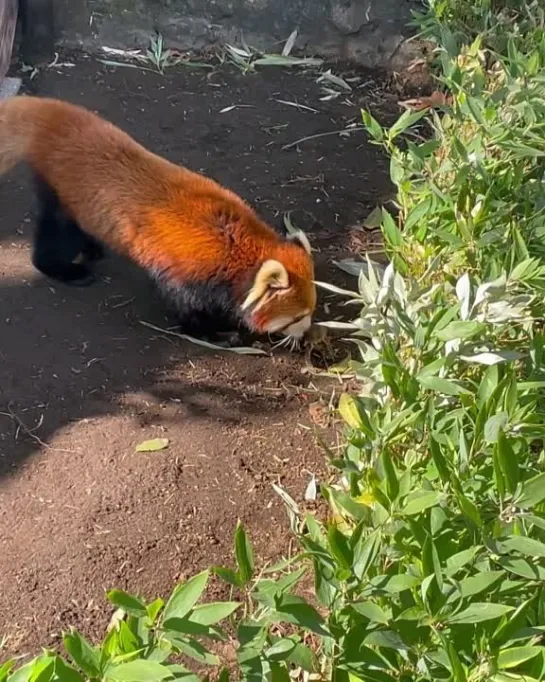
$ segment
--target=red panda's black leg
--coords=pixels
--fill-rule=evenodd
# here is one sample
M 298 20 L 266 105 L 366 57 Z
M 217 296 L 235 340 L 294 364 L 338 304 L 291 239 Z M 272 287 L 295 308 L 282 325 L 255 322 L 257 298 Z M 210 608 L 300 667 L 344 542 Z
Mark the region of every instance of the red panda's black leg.
M 238 325 L 236 306 L 229 283 L 218 281 L 187 282 L 181 285 L 175 285 L 170 282 L 167 273 L 152 273 L 156 282 L 173 309 L 176 313 L 179 323 L 179 332 L 214 343 L 222 333 L 230 332 L 236 329 Z
M 63 245 L 65 233 L 59 226 L 58 222 L 42 216 L 38 221 L 36 228 L 34 247 L 32 258 L 33 265 L 41 272 L 49 278 L 66 283 L 86 285 L 91 282 L 92 274 L 88 267 L 82 263 L 75 263 L 66 255 L 71 251 L 66 246 L 66 241 Z
M 92 273 L 84 263 L 73 263 L 75 258 L 84 252 L 89 240 L 76 223 L 66 216 L 54 191 L 38 178 L 36 184 L 39 207 L 39 213 L 36 225 L 32 262 L 37 269 L 49 278 L 69 284 L 80 285 L 88 285 L 92 280 Z
M 105 252 L 103 246 L 97 241 L 88 235 L 83 234 L 85 242 L 82 252 L 83 256 L 89 261 L 97 261 L 102 260 L 105 256 Z

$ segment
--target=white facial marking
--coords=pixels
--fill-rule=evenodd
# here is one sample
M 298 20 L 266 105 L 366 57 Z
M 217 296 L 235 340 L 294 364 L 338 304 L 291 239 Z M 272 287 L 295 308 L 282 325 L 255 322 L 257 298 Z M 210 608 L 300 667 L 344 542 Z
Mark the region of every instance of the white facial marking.
M 279 317 L 274 319 L 266 325 L 265 330 L 268 333 L 273 333 L 277 332 L 287 326 L 292 321 L 292 317 Z
M 293 338 L 300 339 L 307 332 L 311 325 L 311 317 L 312 316 L 308 315 L 303 318 L 297 322 L 284 329 L 282 333 L 287 336 L 291 336 Z

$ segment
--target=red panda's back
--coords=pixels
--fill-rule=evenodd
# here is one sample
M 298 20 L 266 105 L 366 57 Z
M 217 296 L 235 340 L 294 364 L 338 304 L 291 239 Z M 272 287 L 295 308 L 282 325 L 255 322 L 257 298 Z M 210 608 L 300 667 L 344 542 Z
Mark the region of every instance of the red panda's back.
M 63 206 L 85 230 L 115 246 L 117 241 L 124 244 L 138 227 L 141 207 L 163 202 L 174 174 L 179 170 L 175 166 L 148 151 L 120 129 L 89 111 L 77 106 L 53 100 L 36 100 L 31 112 L 35 131 L 28 157 L 30 165 L 56 191 Z

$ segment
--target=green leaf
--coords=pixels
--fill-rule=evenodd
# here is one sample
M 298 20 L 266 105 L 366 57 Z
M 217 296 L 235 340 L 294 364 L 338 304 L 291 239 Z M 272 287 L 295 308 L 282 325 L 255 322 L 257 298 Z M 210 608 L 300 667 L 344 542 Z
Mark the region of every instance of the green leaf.
M 284 665 L 278 663 L 270 662 L 270 682 L 291 682 L 291 678 L 287 669 Z
M 385 447 L 380 455 L 380 461 L 386 477 L 386 490 L 389 500 L 393 502 L 397 499 L 399 492 L 399 483 L 397 473 L 394 465 L 392 461 L 392 454 Z
M 360 521 L 369 517 L 369 508 L 366 506 L 355 501 L 354 498 L 340 490 L 332 488 L 322 484 L 321 489 L 323 496 L 330 504 L 332 508 L 339 507 L 353 517 L 355 520 Z
M 317 671 L 319 666 L 314 652 L 309 647 L 299 643 L 295 647 L 291 653 L 288 660 L 289 663 L 306 671 L 312 673 Z
M 420 584 L 420 579 L 408 574 L 399 574 L 391 577 L 383 588 L 391 594 L 394 594 L 402 592 L 408 589 L 412 589 Z
M 370 567 L 374 562 L 380 550 L 381 542 L 380 530 L 376 530 L 366 538 L 362 532 L 359 537 L 353 551 L 354 558 L 353 569 L 354 573 L 358 579 L 362 580 L 366 575 Z
M 390 176 L 391 180 L 395 185 L 399 185 L 403 182 L 404 176 L 404 169 L 398 154 L 393 154 L 390 159 Z
M 488 367 L 483 374 L 478 391 L 478 401 L 480 405 L 487 403 L 498 384 L 498 368 L 495 364 L 489 367 Z
M 407 647 L 398 633 L 392 630 L 374 630 L 365 637 L 364 642 L 365 646 L 374 646 L 394 649 L 398 651 L 407 651 L 409 647 Z
M 86 682 L 83 676 L 74 668 L 66 662 L 59 656 L 56 656 L 54 660 L 54 670 L 55 676 L 54 678 L 55 682 Z
M 446 459 L 439 444 L 433 435 L 429 441 L 429 445 L 433 461 L 436 467 L 438 473 L 443 483 L 448 483 L 450 480 L 450 473 Z
M 483 105 L 481 101 L 476 98 L 467 95 L 466 102 L 468 107 L 474 119 L 480 124 L 484 124 L 483 110 Z
M 496 452 L 502 473 L 506 484 L 507 490 L 510 494 L 514 493 L 519 482 L 520 475 L 517 457 L 509 439 L 505 435 L 504 431 L 500 430 L 498 434 L 498 439 L 496 448 Z
M 111 680 L 115 682 L 156 682 L 173 677 L 173 675 L 169 668 L 157 662 L 145 660 L 135 660 L 108 668 L 104 676 L 106 680 Z
M 140 599 L 121 590 L 114 589 L 107 593 L 107 597 L 110 602 L 119 608 L 123 609 L 125 612 L 138 617 L 146 616 L 148 612 L 145 604 Z
M 0 666 L 0 682 L 5 682 L 6 678 L 7 680 L 8 675 L 13 668 L 15 664 L 15 660 L 8 660 Z
M 159 451 L 168 447 L 170 441 L 166 438 L 158 438 L 141 442 L 140 444 L 136 446 L 135 451 L 139 453 Z
M 141 645 L 140 641 L 128 625 L 126 621 L 121 621 L 119 624 L 119 628 L 118 633 L 120 646 L 124 653 L 132 653 L 138 650 Z
M 346 392 L 340 395 L 338 410 L 342 418 L 351 428 L 358 429 L 369 435 L 374 434 L 368 417 L 359 399 Z
M 454 321 L 449 323 L 446 327 L 435 332 L 434 336 L 440 340 L 445 342 L 457 339 L 467 339 L 481 333 L 486 329 L 486 325 L 482 323 L 474 321 Z
M 35 666 L 40 659 L 37 658 L 22 666 L 12 673 L 9 678 L 9 682 L 29 682 L 33 670 Z
M 234 611 L 240 607 L 241 603 L 237 602 L 209 602 L 209 603 L 197 606 L 192 612 L 190 616 L 190 620 L 196 623 L 203 625 L 210 626 L 215 624 L 230 616 Z
M 438 504 L 441 500 L 443 496 L 440 491 L 418 490 L 407 496 L 405 504 L 400 513 L 404 515 L 413 515 L 418 514 L 425 510 Z
M 503 644 L 509 641 L 517 632 L 523 628 L 529 613 L 533 607 L 536 600 L 541 596 L 538 592 L 530 598 L 523 602 L 516 608 L 515 612 L 506 617 L 501 621 L 492 637 L 493 642 Z
M 419 621 L 428 617 L 427 611 L 419 606 L 413 606 L 403 611 L 397 616 L 396 620 Z
M 437 583 L 439 590 L 443 591 L 443 579 L 440 561 L 436 547 L 432 537 L 428 535 L 424 543 L 422 555 L 422 562 L 424 574 L 426 577 L 433 574 Z
M 104 668 L 104 665 L 111 659 L 121 653 L 123 653 L 119 635 L 120 623 L 118 627 L 113 626 L 106 634 L 101 647 L 100 657 L 101 667 Z
M 53 679 L 55 663 L 55 658 L 47 654 L 42 657 L 40 661 L 36 663 L 29 678 L 29 682 L 49 682 Z
M 460 582 L 459 587 L 462 597 L 467 598 L 486 591 L 489 591 L 491 587 L 497 583 L 501 578 L 505 576 L 505 571 L 488 571 L 467 577 Z
M 167 666 L 170 671 L 176 679 L 184 680 L 182 682 L 201 682 L 201 678 L 194 674 L 188 671 L 183 665 L 174 663 L 167 664 Z M 210 679 L 207 675 L 202 682 L 210 682 Z
M 332 555 L 341 567 L 347 569 L 352 569 L 353 558 L 353 554 L 348 541 L 345 535 L 339 531 L 335 525 L 331 525 L 328 530 L 328 544 Z
M 463 494 L 460 489 L 453 490 L 463 515 L 473 523 L 476 528 L 481 528 L 483 524 L 479 511 L 476 505 Z
M 495 414 L 488 418 L 485 424 L 484 433 L 485 440 L 490 443 L 495 443 L 498 441 L 500 432 L 504 429 L 508 421 L 508 415 L 505 411 L 500 413 Z
M 383 624 L 388 624 L 389 620 L 387 615 L 383 609 L 377 604 L 370 601 L 364 602 L 356 602 L 352 604 L 353 608 L 359 613 L 370 620 L 371 622 L 375 622 Z
M 362 118 L 364 125 L 366 129 L 373 138 L 378 142 L 382 141 L 384 136 L 383 129 L 373 116 L 368 112 L 364 110 L 361 110 Z
M 147 605 L 146 609 L 148 616 L 153 623 L 156 619 L 159 613 L 164 606 L 164 601 L 160 597 L 153 602 Z
M 531 580 L 545 581 L 545 569 L 536 563 L 529 564 L 526 560 L 513 557 L 502 557 L 496 561 L 507 570 L 515 574 Z
M 498 656 L 497 663 L 499 669 L 508 669 L 516 667 L 540 654 L 545 654 L 545 648 L 538 646 L 523 646 L 519 647 L 514 647 L 500 651 Z
M 375 207 L 371 212 L 365 219 L 363 222 L 363 226 L 370 230 L 375 229 L 380 227 L 382 219 L 382 209 L 379 207 Z
M 173 642 L 179 649 L 181 653 L 186 655 L 201 663 L 208 665 L 215 666 L 219 665 L 220 661 L 218 656 L 212 653 L 196 639 L 189 639 L 185 637 L 177 639 L 172 637 L 172 633 L 169 633 Z
M 236 587 L 242 587 L 242 582 L 240 578 L 237 573 L 228 567 L 215 566 L 210 570 L 224 581 L 229 584 Z
M 248 537 L 242 525 L 239 520 L 235 533 L 235 555 L 238 567 L 238 573 L 243 584 L 246 584 L 251 581 L 254 573 L 254 560 L 252 547 Z
M 280 638 L 270 647 L 264 652 L 265 657 L 272 660 L 286 660 L 293 651 L 296 645 L 296 642 L 288 638 Z
M 64 635 L 63 642 L 65 647 L 75 664 L 89 677 L 100 677 L 101 673 L 100 655 L 98 650 L 94 647 L 80 634 L 73 629 L 69 634 Z
M 515 551 L 530 557 L 545 557 L 545 544 L 542 543 L 536 540 L 525 536 L 512 535 L 501 542 L 503 546 L 510 550 Z
M 522 483 L 521 493 L 516 500 L 515 503 L 517 507 L 526 508 L 531 508 L 539 504 L 545 500 L 545 472 L 527 480 Z
M 431 198 L 428 198 L 412 206 L 407 215 L 404 222 L 404 226 L 405 232 L 409 230 L 427 215 L 430 211 L 432 204 Z
M 419 382 L 423 388 L 447 395 L 454 396 L 469 394 L 470 392 L 466 389 L 453 381 L 437 377 L 432 376 L 430 377 L 425 377 L 418 379 Z
M 483 622 L 498 618 L 514 610 L 514 607 L 506 605 L 491 603 L 483 603 L 475 602 L 463 611 L 454 614 L 448 617 L 446 621 L 449 625 L 464 624 L 471 624 Z
M 507 386 L 504 396 L 504 408 L 507 412 L 511 418 L 515 415 L 518 408 L 518 392 L 516 378 L 514 374 L 511 374 L 511 379 Z
M 466 682 L 467 678 L 464 667 L 463 666 L 454 647 L 451 642 L 447 642 L 446 646 L 448 658 L 452 669 L 453 677 L 454 682 Z
M 401 233 L 396 225 L 394 220 L 390 214 L 386 209 L 383 209 L 383 218 L 382 227 L 385 238 L 392 247 L 400 247 L 403 242 Z
M 492 458 L 494 477 L 495 484 L 498 496 L 502 500 L 504 499 L 506 492 L 505 482 L 497 451 L 494 451 Z
M 277 599 L 276 613 L 271 616 L 272 618 L 291 623 L 322 636 L 329 636 L 323 617 L 318 613 L 314 607 L 309 604 L 302 598 L 294 595 L 285 594 Z
M 446 357 L 440 357 L 426 365 L 420 370 L 416 376 L 418 380 L 431 376 L 437 376 L 440 370 L 445 366 L 446 362 Z
M 198 601 L 206 587 L 209 576 L 209 571 L 203 571 L 182 584 L 177 586 L 166 604 L 163 616 L 163 623 L 165 623 L 171 618 L 182 618 L 188 614 Z
M 460 570 L 473 560 L 475 556 L 482 548 L 481 546 L 474 546 L 459 552 L 447 559 L 446 564 L 446 575 L 452 577 Z
M 412 126 L 421 119 L 428 114 L 427 108 L 419 111 L 412 111 L 408 108 L 389 129 L 387 132 L 389 140 L 392 141 L 406 130 Z

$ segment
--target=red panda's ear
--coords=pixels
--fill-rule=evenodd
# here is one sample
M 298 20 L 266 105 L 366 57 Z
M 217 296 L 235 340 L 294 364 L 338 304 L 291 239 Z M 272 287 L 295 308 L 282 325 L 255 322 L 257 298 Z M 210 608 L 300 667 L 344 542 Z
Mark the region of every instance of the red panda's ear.
M 284 265 L 280 262 L 276 260 L 267 260 L 261 266 L 254 279 L 253 284 L 247 296 L 242 305 L 243 310 L 244 309 L 257 302 L 271 289 L 287 289 L 289 286 L 289 278 L 288 273 Z
M 304 248 L 306 252 L 310 255 L 312 251 L 310 243 L 305 233 L 300 230 L 296 230 L 298 231 L 292 233 L 288 235 L 288 240 L 297 242 Z

